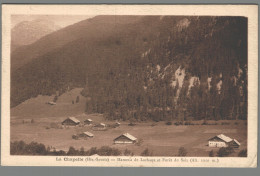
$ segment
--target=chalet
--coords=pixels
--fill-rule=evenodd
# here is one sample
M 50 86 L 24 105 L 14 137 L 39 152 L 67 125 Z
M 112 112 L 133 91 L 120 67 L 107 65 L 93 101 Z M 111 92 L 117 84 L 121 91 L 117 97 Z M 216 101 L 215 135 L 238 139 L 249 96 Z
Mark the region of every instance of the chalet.
M 211 147 L 227 147 L 231 146 L 232 147 L 237 148 L 241 145 L 240 144 L 236 139 L 232 139 L 229 137 L 223 134 L 219 134 L 221 135 L 218 135 L 208 140 L 208 146 Z
M 105 128 L 107 126 L 103 123 L 100 123 L 96 125 L 93 127 L 100 128 Z
M 52 105 L 56 105 L 56 103 L 54 102 L 47 102 L 47 104 Z
M 88 125 L 92 124 L 93 120 L 92 122 L 92 119 L 88 119 L 84 121 L 84 124 Z
M 93 138 L 94 136 L 92 133 L 88 132 L 84 132 L 80 134 L 79 133 L 79 137 L 86 138 Z
M 135 143 L 137 142 L 137 138 L 136 138 L 128 133 L 124 133 L 126 134 L 123 134 L 118 137 L 114 139 L 114 143 L 117 144 L 130 144 Z
M 74 117 L 70 117 L 68 118 L 62 122 L 62 125 L 75 126 L 80 124 L 80 121 Z
M 93 130 L 97 131 L 95 130 L 100 131 L 104 131 L 108 129 L 106 127 L 108 126 L 103 123 L 98 123 L 100 124 L 95 124 L 97 125 L 92 126 L 92 130 Z

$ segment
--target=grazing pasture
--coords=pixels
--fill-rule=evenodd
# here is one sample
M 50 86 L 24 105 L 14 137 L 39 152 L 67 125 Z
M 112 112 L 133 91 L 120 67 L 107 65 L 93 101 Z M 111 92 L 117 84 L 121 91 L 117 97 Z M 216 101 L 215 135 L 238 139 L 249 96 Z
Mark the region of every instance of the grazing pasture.
M 147 147 L 153 156 L 177 156 L 179 147 L 183 147 L 188 151 L 187 156 L 208 156 L 210 151 L 213 150 L 215 154 L 219 148 L 212 148 L 207 146 L 208 142 L 207 140 L 221 133 L 238 140 L 241 144 L 240 148 L 231 155 L 236 156 L 240 150 L 247 148 L 247 128 L 246 121 L 229 121 L 229 125 L 222 125 L 220 121 L 218 121 L 218 125 L 166 125 L 165 122 L 143 122 L 138 123 L 134 126 L 128 126 L 129 122 L 119 122 L 121 123 L 119 127 L 107 127 L 107 129 L 103 131 L 96 131 L 92 130 L 92 125 L 81 125 L 74 127 L 70 127 L 62 126 L 61 123 L 66 117 L 47 117 L 45 118 L 34 118 L 33 123 L 23 123 L 23 118 L 12 118 L 11 123 L 11 141 L 23 140 L 27 143 L 34 141 L 56 149 L 67 151 L 71 145 L 78 150 L 82 147 L 86 150 L 88 150 L 92 147 L 110 146 L 111 147 L 117 148 L 123 152 L 126 148 L 131 151 L 136 155 L 140 155 Z M 106 121 L 101 114 L 92 114 L 90 115 L 80 114 L 74 117 L 80 120 L 82 124 L 84 120 L 91 118 L 95 124 L 101 122 L 111 126 L 117 122 L 113 121 Z M 136 144 L 114 144 L 113 140 L 120 135 L 127 132 L 137 138 L 140 142 Z M 95 136 L 86 140 L 76 140 L 72 138 L 72 135 L 81 133 L 89 130 Z

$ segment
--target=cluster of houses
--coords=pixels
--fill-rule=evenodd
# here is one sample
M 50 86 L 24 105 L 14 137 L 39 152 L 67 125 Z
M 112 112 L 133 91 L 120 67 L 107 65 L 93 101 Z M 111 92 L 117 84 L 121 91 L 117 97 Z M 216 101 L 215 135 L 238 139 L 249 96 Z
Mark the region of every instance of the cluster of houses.
M 62 124 L 62 125 L 71 126 L 76 126 L 80 124 L 80 122 L 77 118 L 73 117 L 69 117 L 63 121 Z M 90 119 L 88 119 L 84 121 L 84 124 L 89 125 L 91 125 L 93 121 Z
M 239 148 L 241 144 L 235 139 L 233 139 L 223 134 L 219 134 L 219 135 L 213 137 L 208 140 L 208 146 L 211 147 L 215 147 L 219 148 L 224 147 L 228 147 Z M 137 142 L 137 138 L 128 133 L 125 133 L 115 138 L 114 141 L 115 144 L 132 144 Z M 84 125 L 93 125 L 93 130 L 100 130 L 105 129 L 107 125 L 103 123 L 99 123 L 94 125 L 92 119 L 88 119 L 84 121 Z M 68 118 L 62 122 L 62 125 L 72 126 L 76 126 L 80 124 L 80 121 L 74 117 L 70 117 Z M 87 131 L 80 134 L 71 136 L 75 139 L 82 139 L 93 138 L 94 136 L 93 134 Z M 116 122 L 115 126 L 119 126 L 121 124 L 118 122 Z
M 76 126 L 80 124 L 80 121 L 74 117 L 69 117 L 63 121 L 62 124 L 62 125 L 69 126 Z M 84 125 L 93 125 L 94 128 L 99 129 L 103 129 L 107 127 L 107 125 L 103 123 L 99 123 L 94 125 L 93 121 L 91 120 L 93 119 L 87 119 L 84 121 Z M 117 122 L 116 121 L 115 126 L 120 126 L 120 124 L 121 123 Z
M 125 133 L 115 138 L 114 141 L 115 144 L 132 144 L 137 142 L 137 138 L 128 133 Z M 62 125 L 71 126 L 76 126 L 80 124 L 80 121 L 74 117 L 70 117 L 66 119 L 62 122 Z M 75 134 L 71 137 L 74 139 L 84 139 L 93 138 L 94 136 L 95 135 L 91 133 L 87 131 L 79 134 Z M 107 125 L 103 123 L 97 123 L 99 124 L 95 124 L 92 129 L 96 130 L 101 129 L 107 128 L 106 127 Z M 92 119 L 88 119 L 84 121 L 84 125 L 93 125 L 93 123 Z M 119 126 L 121 124 L 118 122 L 116 122 L 115 126 Z

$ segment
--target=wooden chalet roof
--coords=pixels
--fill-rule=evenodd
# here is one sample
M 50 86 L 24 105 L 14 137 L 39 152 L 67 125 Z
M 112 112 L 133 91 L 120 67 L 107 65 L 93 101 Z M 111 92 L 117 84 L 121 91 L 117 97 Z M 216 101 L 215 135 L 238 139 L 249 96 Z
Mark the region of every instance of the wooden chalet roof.
M 235 139 L 233 139 L 234 142 L 240 146 L 241 144 Z
M 87 131 L 86 132 L 82 132 L 86 135 L 91 137 L 95 136 L 93 134 Z
M 51 105 L 56 105 L 56 103 L 52 101 L 47 103 Z
M 231 138 L 223 134 L 219 134 L 221 135 L 218 135 L 210 139 L 209 140 L 209 141 L 213 139 L 214 138 L 218 138 L 223 141 L 229 143 L 227 142 L 231 142 L 233 140 Z
M 107 126 L 103 123 L 98 123 L 100 124 L 97 124 L 93 127 L 98 127 L 103 126 L 101 127 L 105 127 Z
M 67 119 L 69 119 L 76 123 L 80 123 L 80 121 L 74 117 L 70 117 Z

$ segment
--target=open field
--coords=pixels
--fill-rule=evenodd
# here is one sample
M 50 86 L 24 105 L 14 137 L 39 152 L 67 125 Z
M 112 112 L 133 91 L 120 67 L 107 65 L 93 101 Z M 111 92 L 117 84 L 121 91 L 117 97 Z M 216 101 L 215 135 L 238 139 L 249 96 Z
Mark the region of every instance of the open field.
M 185 126 L 165 125 L 165 122 L 148 122 L 138 123 L 134 126 L 128 126 L 128 122 L 121 122 L 120 127 L 115 128 L 111 128 L 105 131 L 93 131 L 90 126 L 81 126 L 60 129 L 58 126 L 67 117 L 50 117 L 48 118 L 34 118 L 33 123 L 30 122 L 30 118 L 13 118 L 11 121 L 11 141 L 23 140 L 27 143 L 33 141 L 45 144 L 45 146 L 51 146 L 59 150 L 67 151 L 71 145 L 78 150 L 82 147 L 86 150 L 95 147 L 99 148 L 102 146 L 108 146 L 117 148 L 122 151 L 126 149 L 131 150 L 135 155 L 139 155 L 147 148 L 152 152 L 154 156 L 177 156 L 179 147 L 184 147 L 188 152 L 187 156 L 208 156 L 209 151 L 213 149 L 216 152 L 219 148 L 211 148 L 207 146 L 207 140 L 214 136 L 222 133 L 230 137 L 238 140 L 241 144 L 240 149 L 230 156 L 237 156 L 237 153 L 242 149 L 247 148 L 247 128 L 246 121 L 228 121 L 229 125 L 221 125 L 223 121 L 217 121 L 218 125 L 197 125 Z M 113 144 L 113 139 L 126 132 L 131 134 L 139 140 L 142 138 L 143 142 L 140 146 L 133 144 Z M 87 115 L 83 114 L 80 114 L 76 116 L 82 123 L 84 119 L 91 118 L 95 123 L 102 122 L 108 124 L 114 124 L 114 121 L 108 121 L 104 120 L 102 115 L 98 114 Z M 86 140 L 76 140 L 72 139 L 72 135 L 78 133 L 88 131 L 94 134 L 94 138 Z
M 52 101 L 53 101 L 54 97 L 54 95 L 50 96 L 44 96 L 40 95 L 34 98 L 29 99 L 25 101 L 17 106 L 11 109 L 11 116 L 15 118 L 15 119 L 19 118 L 23 119 L 28 118 L 39 118 L 52 117 L 71 116 L 82 113 L 85 111 L 86 98 L 81 95 L 82 88 L 75 88 L 58 97 L 58 100 L 56 101 L 57 105 L 52 105 L 46 104 L 47 102 Z M 79 97 L 79 102 L 77 103 L 75 102 L 78 95 Z M 76 103 L 72 104 L 72 102 L 73 101 Z
M 51 106 L 45 103 L 53 100 L 54 96 L 39 96 L 26 101 L 16 107 L 11 109 L 11 141 L 17 141 L 22 140 L 27 143 L 34 141 L 59 150 L 68 151 L 69 147 L 72 146 L 77 149 L 84 147 L 85 151 L 93 147 L 109 146 L 117 148 L 122 151 L 126 149 L 131 150 L 135 155 L 139 155 L 147 148 L 156 156 L 177 156 L 179 147 L 184 147 L 188 152 L 187 156 L 207 156 L 210 150 L 218 151 L 218 148 L 209 148 L 207 145 L 207 140 L 214 136 L 222 133 L 230 137 L 238 140 L 241 144 L 240 150 L 246 148 L 247 144 L 247 128 L 246 121 L 223 121 L 225 120 L 216 121 L 208 120 L 207 123 L 212 125 L 201 125 L 204 121 L 190 121 L 193 125 L 186 126 L 184 125 L 177 126 L 172 123 L 172 125 L 166 125 L 165 122 L 158 122 L 150 121 L 139 123 L 135 126 L 128 126 L 129 122 L 121 122 L 120 127 L 114 128 L 110 128 L 105 131 L 93 131 L 90 126 L 80 126 L 61 129 L 61 122 L 69 116 L 74 116 L 82 122 L 90 117 L 95 123 L 115 124 L 115 121 L 106 121 L 101 114 L 91 114 L 87 115 L 84 113 L 86 98 L 80 95 L 82 88 L 76 88 L 65 93 L 58 98 L 56 105 Z M 113 144 L 113 139 L 124 133 L 129 133 L 144 142 L 140 146 L 133 144 Z M 86 140 L 73 140 L 71 135 L 88 131 L 94 134 L 94 138 Z M 72 100 L 75 100 L 79 95 L 79 103 L 72 104 Z M 232 155 L 237 156 L 238 151 Z

